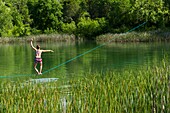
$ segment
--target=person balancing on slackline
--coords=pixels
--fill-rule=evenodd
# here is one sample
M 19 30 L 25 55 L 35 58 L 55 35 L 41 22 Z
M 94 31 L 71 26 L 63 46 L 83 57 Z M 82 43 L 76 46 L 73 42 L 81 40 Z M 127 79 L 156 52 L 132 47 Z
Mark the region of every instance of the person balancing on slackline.
M 44 52 L 55 52 L 52 50 L 41 50 L 39 45 L 36 46 L 36 48 L 34 47 L 32 41 L 33 43 L 33 39 L 31 39 L 30 43 L 31 47 L 35 50 L 35 57 L 34 64 L 34 68 L 38 75 L 41 75 L 42 73 L 42 68 L 43 64 L 42 66 L 42 61 L 41 54 Z M 37 64 L 40 63 L 40 70 L 37 69 Z

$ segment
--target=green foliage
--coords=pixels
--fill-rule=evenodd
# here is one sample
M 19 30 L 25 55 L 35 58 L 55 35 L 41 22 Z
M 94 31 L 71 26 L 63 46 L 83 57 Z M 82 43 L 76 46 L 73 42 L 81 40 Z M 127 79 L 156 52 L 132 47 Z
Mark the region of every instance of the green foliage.
M 12 30 L 13 26 L 12 22 L 11 9 L 5 5 L 5 2 L 3 2 L 0 0 L 0 36 L 11 36 L 12 34 Z
M 80 2 L 83 0 L 64 0 L 62 1 L 63 9 L 62 8 L 63 15 L 63 19 L 64 17 L 63 22 L 68 23 L 70 23 L 72 21 L 77 21 L 78 17 L 79 18 L 81 11 L 81 6 L 79 5 L 83 2 Z
M 76 26 L 75 22 L 73 21 L 70 23 L 63 23 L 61 26 L 62 32 L 65 33 L 71 34 L 76 32 L 77 27 Z
M 163 25 L 163 28 L 166 22 L 165 19 L 166 14 L 167 15 L 169 15 L 169 11 L 165 6 L 163 1 L 161 0 L 154 1 L 142 0 L 143 1 L 139 0 L 136 0 L 132 8 L 131 9 L 130 15 L 132 22 L 133 20 L 136 24 L 137 23 L 141 21 L 150 21 L 148 22 L 156 24 L 156 27 L 162 27 Z M 135 17 L 137 18 L 134 18 Z
M 7 36 L 22 36 L 34 34 L 47 33 L 47 34 L 52 33 L 61 33 L 74 34 L 77 36 L 88 37 L 88 39 L 94 39 L 95 36 L 100 35 L 104 33 L 113 33 L 124 32 L 131 28 L 132 28 L 146 21 L 148 22 L 145 30 L 156 28 L 170 27 L 170 4 L 169 0 L 135 0 L 0 0 L 0 36 L 4 37 Z
M 32 21 L 30 18 L 29 13 L 29 11 L 27 5 L 27 0 L 17 0 L 9 1 L 11 0 L 6 0 L 6 5 L 10 7 L 11 9 L 11 15 L 13 19 L 12 18 L 12 23 L 14 27 L 12 31 L 14 37 L 15 36 L 21 36 L 30 35 L 31 33 L 30 31 L 31 27 L 30 29 L 30 25 Z
M 128 11 L 129 13 L 132 4 L 130 4 L 130 0 L 110 0 L 110 11 L 109 11 L 107 16 L 109 20 L 109 25 L 110 23 L 109 27 L 111 28 L 109 28 L 111 32 L 116 31 L 116 30 L 113 29 L 121 29 L 119 30 L 118 31 L 125 32 L 121 30 L 124 29 L 125 31 L 125 28 L 129 26 L 130 23 L 129 18 Z
M 49 30 L 51 30 L 56 31 L 60 29 L 60 24 L 62 12 L 61 11 L 62 7 L 60 3 L 56 0 L 37 0 L 37 2 L 32 2 L 34 1 L 30 0 L 28 4 L 31 17 L 33 20 L 33 24 L 32 22 L 31 27 L 35 28 L 42 31 Z
M 80 36 L 88 39 L 94 39 L 94 37 L 98 35 L 98 33 L 102 31 L 102 26 L 105 26 L 105 22 L 106 23 L 104 19 L 105 18 L 101 18 L 99 19 L 93 20 L 89 18 L 81 18 L 79 23 L 77 24 L 77 28 L 78 30 L 77 31 Z

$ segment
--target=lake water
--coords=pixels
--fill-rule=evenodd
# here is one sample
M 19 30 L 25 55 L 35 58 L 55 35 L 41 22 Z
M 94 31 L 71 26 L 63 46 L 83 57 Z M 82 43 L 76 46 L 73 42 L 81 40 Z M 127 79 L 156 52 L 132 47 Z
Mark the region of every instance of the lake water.
M 108 70 L 111 71 L 118 70 L 122 71 L 124 69 L 138 69 L 138 68 L 150 65 L 154 65 L 155 63 L 159 63 L 165 56 L 169 56 L 170 52 L 170 43 L 110 43 L 86 54 L 84 53 L 100 45 L 94 42 L 83 42 L 85 43 L 77 42 L 55 42 L 42 43 L 34 42 L 34 46 L 39 43 L 42 49 L 50 49 L 54 50 L 54 53 L 42 53 L 43 63 L 43 72 L 48 72 L 40 76 L 36 76 L 36 78 L 61 78 L 78 77 L 83 75 L 88 72 L 104 72 Z M 33 67 L 34 61 L 34 57 L 35 53 L 31 47 L 29 43 L 24 43 L 20 44 L 0 44 L 0 75 L 1 79 L 10 79 L 19 78 L 24 79 L 28 77 L 31 78 L 35 78 L 35 75 L 32 76 L 32 74 L 36 74 Z M 84 55 L 77 57 L 82 54 Z

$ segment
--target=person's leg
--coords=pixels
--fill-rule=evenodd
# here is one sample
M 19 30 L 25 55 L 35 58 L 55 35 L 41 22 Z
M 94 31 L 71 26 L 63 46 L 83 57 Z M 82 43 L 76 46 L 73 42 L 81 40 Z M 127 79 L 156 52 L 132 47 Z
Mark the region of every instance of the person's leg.
M 36 61 L 34 64 L 34 68 L 37 73 L 38 75 L 39 73 L 39 72 L 37 68 L 36 69 L 37 63 Z
M 40 73 L 38 74 L 42 74 L 42 67 L 43 65 L 41 61 L 40 64 Z

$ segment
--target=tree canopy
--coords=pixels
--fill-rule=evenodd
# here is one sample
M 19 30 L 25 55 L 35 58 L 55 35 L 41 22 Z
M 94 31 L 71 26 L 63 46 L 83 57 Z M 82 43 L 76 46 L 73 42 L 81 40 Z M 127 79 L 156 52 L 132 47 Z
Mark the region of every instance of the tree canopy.
M 53 33 L 62 33 L 73 34 L 77 36 L 89 39 L 93 39 L 97 36 L 106 33 L 115 33 L 126 32 L 127 30 L 147 21 L 148 23 L 144 30 L 158 29 L 159 28 L 170 27 L 170 4 L 169 0 L 0 0 L 0 37 L 12 36 L 16 37 L 21 36 L 25 36 L 34 34 Z

